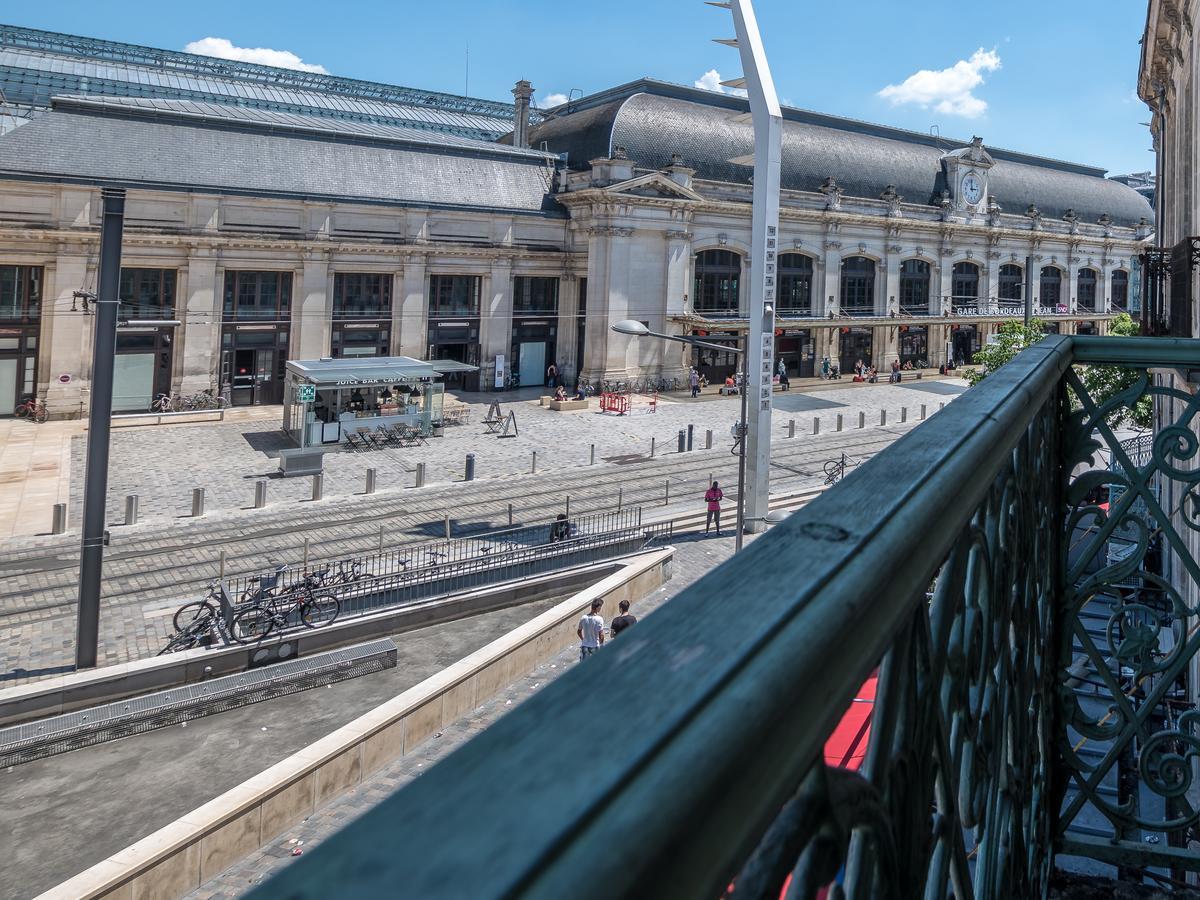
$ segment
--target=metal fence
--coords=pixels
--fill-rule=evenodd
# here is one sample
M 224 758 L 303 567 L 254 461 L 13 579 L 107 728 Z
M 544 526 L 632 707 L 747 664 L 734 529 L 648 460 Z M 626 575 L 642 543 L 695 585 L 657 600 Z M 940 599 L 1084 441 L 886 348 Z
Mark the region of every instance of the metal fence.
M 250 897 L 383 894 L 401 878 L 414 897 L 719 897 L 825 897 L 1046 897 L 1057 857 L 1089 857 L 1088 869 L 1181 884 L 1200 859 L 1188 846 L 1200 825 L 1193 767 L 1200 741 L 1200 716 L 1184 694 L 1200 653 L 1193 505 L 1200 445 L 1190 438 L 1200 398 L 1143 375 L 1117 397 L 1092 396 L 1074 365 L 1200 368 L 1200 341 L 1167 339 L 1051 336 L 1028 348 L 921 428 L 913 430 L 561 679 L 546 687 L 324 843 L 321 854 L 282 871 Z M 1163 615 L 1120 587 L 1133 571 L 1154 568 L 1145 530 L 1119 563 L 1104 559 L 1110 538 L 1137 523 L 1138 504 L 1147 507 L 1174 569 L 1169 589 L 1173 609 Z M 1151 396 L 1169 421 L 1147 455 L 1133 461 L 1107 422 L 1112 411 Z M 866 757 L 848 767 L 825 764 L 828 739 L 862 727 L 860 697 L 869 685 L 873 699 Z M 602 846 L 632 847 L 601 879 L 579 878 Z M 1105 507 L 1093 500 L 1096 485 L 1117 483 L 1124 490 Z M 1126 474 L 1094 459 L 1103 446 Z M 1101 621 L 1087 619 L 1097 597 L 1107 608 Z
M 341 602 L 340 617 L 353 616 L 610 559 L 640 550 L 671 535 L 670 522 L 643 527 L 641 508 L 630 508 L 544 524 L 518 527 L 473 536 L 407 546 L 361 556 L 349 557 L 316 566 L 290 568 L 231 578 L 223 583 L 227 603 L 225 613 L 226 625 L 239 608 L 262 599 L 296 596 L 309 578 L 322 579 L 317 593 L 334 593 Z M 291 612 L 289 624 L 298 625 L 298 611 Z

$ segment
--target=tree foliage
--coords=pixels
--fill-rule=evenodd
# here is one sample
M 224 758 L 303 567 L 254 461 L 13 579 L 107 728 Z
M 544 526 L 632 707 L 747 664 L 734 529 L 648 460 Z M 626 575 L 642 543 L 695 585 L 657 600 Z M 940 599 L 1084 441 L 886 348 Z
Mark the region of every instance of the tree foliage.
M 974 354 L 974 362 L 982 364 L 982 370 L 972 367 L 965 370 L 963 376 L 972 387 L 1012 359 L 1022 350 L 1043 339 L 1046 333 L 1041 319 L 1033 318 L 1028 327 L 1020 320 L 1007 320 L 999 326 L 996 341 L 987 344 Z
M 1136 383 L 1145 376 L 1145 370 L 1111 365 L 1091 365 L 1082 370 L 1081 379 L 1092 400 L 1100 407 L 1114 397 L 1133 388 Z M 1152 426 L 1153 404 L 1150 395 L 1143 395 L 1136 400 L 1132 407 L 1126 406 L 1119 407 L 1108 418 L 1108 424 L 1114 428 L 1129 422 L 1140 428 L 1148 429 Z M 1137 336 L 1141 326 L 1126 313 L 1120 313 L 1110 323 L 1109 334 L 1113 336 Z

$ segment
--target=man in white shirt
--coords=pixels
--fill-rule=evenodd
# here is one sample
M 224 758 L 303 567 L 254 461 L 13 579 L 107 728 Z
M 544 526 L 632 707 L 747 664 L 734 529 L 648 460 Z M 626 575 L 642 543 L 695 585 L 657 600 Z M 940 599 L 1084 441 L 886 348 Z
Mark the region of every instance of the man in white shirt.
M 580 639 L 580 660 L 582 661 L 597 651 L 604 642 L 604 621 L 600 614 L 603 603 L 599 598 L 592 601 L 590 613 L 582 617 L 577 628 L 577 634 Z

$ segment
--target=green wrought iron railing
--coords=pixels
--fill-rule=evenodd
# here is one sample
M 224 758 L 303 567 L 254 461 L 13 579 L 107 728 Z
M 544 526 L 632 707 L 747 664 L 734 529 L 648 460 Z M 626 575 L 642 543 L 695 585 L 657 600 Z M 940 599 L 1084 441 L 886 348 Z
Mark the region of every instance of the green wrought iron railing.
M 1194 529 L 1200 529 L 1200 445 L 1195 428 L 1200 399 L 1146 373 L 1123 394 L 1097 406 L 1075 364 L 1200 369 L 1200 341 L 1053 337 L 1034 346 L 621 637 L 262 887 L 255 896 L 567 897 L 744 898 L 814 897 L 833 882 L 836 897 L 1041 897 L 1058 862 L 1083 855 L 1120 868 L 1125 877 L 1168 879 L 1200 865 L 1182 846 L 1199 815 L 1188 799 L 1200 737 L 1187 702 L 1187 672 L 1198 648 Z M 878 674 L 868 756 L 857 773 L 824 765 L 823 747 L 860 687 Z M 1109 420 L 1148 391 L 1170 418 L 1141 462 L 1130 459 Z

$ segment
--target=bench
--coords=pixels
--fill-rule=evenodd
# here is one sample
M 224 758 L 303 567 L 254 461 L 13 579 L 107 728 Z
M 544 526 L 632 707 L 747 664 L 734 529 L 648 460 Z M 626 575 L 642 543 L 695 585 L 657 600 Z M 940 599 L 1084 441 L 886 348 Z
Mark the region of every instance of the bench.
M 919 370 L 901 370 L 899 374 L 901 381 L 908 380 L 921 380 L 923 377 L 923 371 Z
M 318 474 L 322 473 L 324 451 L 319 448 L 300 448 L 298 449 L 282 449 L 279 453 L 279 470 L 285 477 Z
M 550 410 L 557 411 L 585 410 L 589 408 L 589 401 L 586 399 L 577 400 L 571 399 L 561 401 L 550 399 L 547 404 Z

